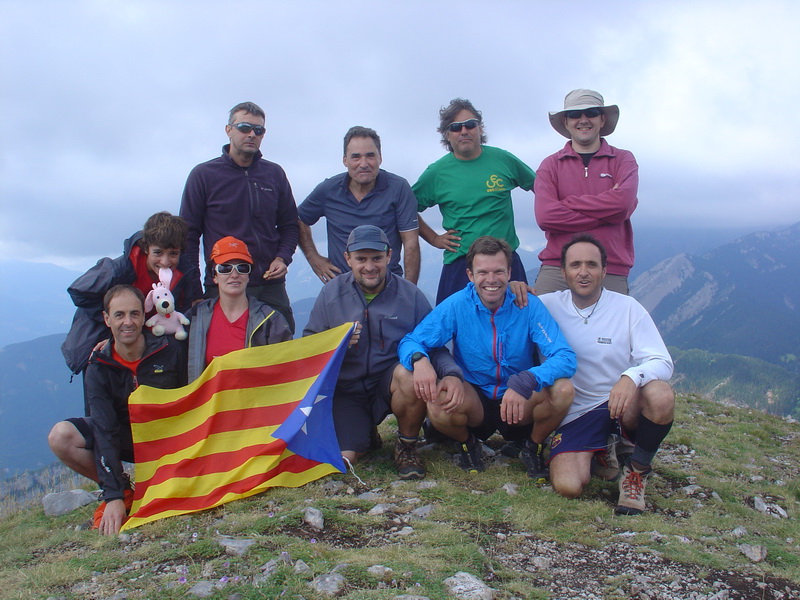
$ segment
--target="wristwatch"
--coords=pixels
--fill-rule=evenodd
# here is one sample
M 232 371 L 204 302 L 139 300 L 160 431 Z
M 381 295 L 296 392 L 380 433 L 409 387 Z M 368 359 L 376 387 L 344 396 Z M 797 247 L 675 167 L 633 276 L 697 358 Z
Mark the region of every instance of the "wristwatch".
M 426 357 L 426 355 L 421 352 L 416 352 L 412 354 L 411 359 L 411 363 L 412 365 L 419 360 Z

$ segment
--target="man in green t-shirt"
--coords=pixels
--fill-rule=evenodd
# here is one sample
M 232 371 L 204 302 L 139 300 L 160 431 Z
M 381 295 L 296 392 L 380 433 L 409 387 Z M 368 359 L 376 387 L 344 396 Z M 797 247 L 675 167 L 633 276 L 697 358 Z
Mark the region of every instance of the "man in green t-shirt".
M 438 129 L 442 136 L 442 143 L 450 152 L 426 168 L 412 188 L 418 202 L 419 212 L 438 204 L 445 233 L 438 234 L 419 217 L 420 236 L 431 245 L 444 250 L 444 262 L 437 294 L 437 304 L 453 293 L 463 288 L 469 281 L 466 272 L 466 253 L 473 241 L 484 234 L 505 240 L 514 249 L 511 280 L 527 282 L 524 266 L 516 252 L 520 242 L 515 231 L 511 191 L 517 187 L 530 191 L 533 187 L 535 175 L 532 169 L 511 153 L 495 147 L 487 146 L 481 113 L 466 99 L 456 98 L 440 111 L 440 125 Z

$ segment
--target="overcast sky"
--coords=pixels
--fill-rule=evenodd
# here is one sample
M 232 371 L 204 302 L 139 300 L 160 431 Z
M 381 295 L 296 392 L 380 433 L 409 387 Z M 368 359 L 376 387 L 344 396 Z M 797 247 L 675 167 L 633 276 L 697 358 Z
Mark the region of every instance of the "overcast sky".
M 156 210 L 178 211 L 183 184 L 191 167 L 220 154 L 228 109 L 239 101 L 252 100 L 266 109 L 268 131 L 261 151 L 286 169 L 298 203 L 323 179 L 341 171 L 341 137 L 352 124 L 374 127 L 383 139 L 383 167 L 414 182 L 426 166 L 444 153 L 435 131 L 439 108 L 455 96 L 470 98 L 483 113 L 490 144 L 508 149 L 534 168 L 565 142 L 548 124 L 547 111 L 562 108 L 565 93 L 580 86 L 595 89 L 621 108 L 620 122 L 609 143 L 633 151 L 640 165 L 640 203 L 633 223 L 773 227 L 800 221 L 798 159 L 781 151 L 786 127 L 798 126 L 794 108 L 800 98 L 800 4 L 796 0 L 751 2 L 697 0 L 662 2 L 467 2 L 303 2 L 54 1 L 0 0 L 0 251 L 5 259 L 42 260 L 83 269 L 102 255 L 118 256 L 122 242 Z M 532 193 L 515 193 L 516 224 L 524 247 L 535 248 L 544 240 L 533 219 Z

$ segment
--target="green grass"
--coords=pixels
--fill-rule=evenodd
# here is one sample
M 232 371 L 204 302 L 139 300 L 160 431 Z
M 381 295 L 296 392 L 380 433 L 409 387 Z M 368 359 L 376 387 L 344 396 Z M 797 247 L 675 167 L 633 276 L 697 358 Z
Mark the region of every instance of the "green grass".
M 384 448 L 355 469 L 368 486 L 364 487 L 350 474 L 330 476 L 345 486 L 335 493 L 322 489 L 326 479 L 298 489 L 277 489 L 205 512 L 158 521 L 130 531 L 126 542 L 81 529 L 95 508 L 90 505 L 60 518 L 45 517 L 40 507 L 21 509 L 0 519 L 0 588 L 5 599 L 111 597 L 120 589 L 130 598 L 185 598 L 187 590 L 198 581 L 228 579 L 228 584 L 211 597 L 226 598 L 237 592 L 245 599 L 288 597 L 321 598 L 307 585 L 312 578 L 336 568 L 346 576 L 347 585 L 341 597 L 350 600 L 388 599 L 404 593 L 443 600 L 450 597 L 442 580 L 461 570 L 490 579 L 498 599 L 551 597 L 535 584 L 545 575 L 510 569 L 500 558 L 525 549 L 525 539 L 601 548 L 624 541 L 643 552 L 655 551 L 666 559 L 699 566 L 702 571 L 732 570 L 753 578 L 776 577 L 800 584 L 800 528 L 797 517 L 800 506 L 800 432 L 797 425 L 756 411 L 716 404 L 691 395 L 679 398 L 677 422 L 655 467 L 657 474 L 648 484 L 648 498 L 654 509 L 639 518 L 615 517 L 616 484 L 592 480 L 581 499 L 568 501 L 548 489 L 533 486 L 517 462 L 492 466 L 479 476 L 463 473 L 440 448 L 422 452 L 433 487 L 420 488 L 416 482 L 396 482 L 391 457 L 392 423 L 383 424 Z M 256 585 L 261 566 L 284 552 L 307 563 L 312 572 L 298 574 L 291 565 L 280 564 L 272 576 Z M 219 535 L 242 537 L 256 541 L 245 556 L 228 556 L 216 540 Z M 367 489 L 379 490 L 382 502 L 397 505 L 397 514 L 370 516 L 366 514 L 376 502 L 356 497 Z M 756 512 L 751 506 L 754 494 L 781 505 L 791 518 L 779 519 Z M 631 579 L 622 575 L 595 582 L 606 598 L 618 598 Z M 317 533 L 301 522 L 307 505 L 321 509 L 325 518 L 325 530 Z M 754 565 L 736 548 L 742 543 L 767 547 L 767 561 Z M 430 518 L 411 520 L 410 510 L 428 504 L 435 505 Z M 380 563 L 394 570 L 384 579 L 367 573 L 367 568 Z M 704 499 L 684 494 L 682 488 L 692 483 L 701 487 Z M 510 496 L 502 487 L 507 483 L 517 484 L 519 493 Z M 393 536 L 407 524 L 414 528 L 410 536 Z M 748 531 L 741 539 L 729 535 L 739 525 Z

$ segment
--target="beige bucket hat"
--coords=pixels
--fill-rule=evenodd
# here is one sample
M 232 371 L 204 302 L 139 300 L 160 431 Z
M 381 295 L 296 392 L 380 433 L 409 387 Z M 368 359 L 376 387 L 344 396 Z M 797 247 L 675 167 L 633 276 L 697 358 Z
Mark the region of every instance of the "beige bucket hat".
M 615 130 L 619 117 L 619 109 L 617 105 L 604 106 L 604 100 L 602 95 L 595 91 L 587 89 L 576 89 L 567 94 L 564 101 L 564 108 L 561 110 L 549 112 L 549 119 L 551 124 L 556 131 L 567 138 L 571 137 L 564 124 L 564 113 L 573 110 L 584 110 L 590 108 L 602 108 L 606 116 L 606 121 L 600 132 L 600 136 L 606 136 L 611 134 Z

